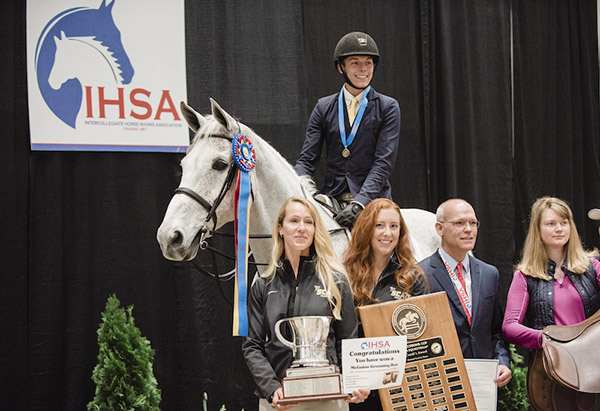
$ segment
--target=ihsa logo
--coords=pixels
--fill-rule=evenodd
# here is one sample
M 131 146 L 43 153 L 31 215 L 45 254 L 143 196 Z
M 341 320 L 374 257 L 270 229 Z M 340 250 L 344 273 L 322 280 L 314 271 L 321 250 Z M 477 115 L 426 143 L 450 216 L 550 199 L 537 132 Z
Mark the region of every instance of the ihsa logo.
M 111 114 L 123 119 L 129 117 L 139 120 L 151 119 L 160 120 L 163 114 L 170 113 L 169 120 L 180 120 L 172 100 L 169 90 L 163 90 L 160 100 L 154 108 L 150 102 L 151 92 L 142 88 L 134 88 L 126 94 L 123 86 L 131 83 L 135 73 L 134 67 L 123 45 L 120 31 L 114 21 L 112 11 L 115 1 L 103 0 L 99 8 L 77 7 L 60 12 L 46 24 L 36 44 L 34 64 L 38 87 L 47 106 L 61 121 L 75 129 L 77 119 L 85 103 L 84 114 L 86 118 L 107 118 L 107 108 L 112 107 Z
M 377 340 L 375 341 L 366 341 L 361 344 L 361 349 L 365 350 L 366 349 L 373 349 L 390 348 L 390 346 L 389 341 L 385 340 Z

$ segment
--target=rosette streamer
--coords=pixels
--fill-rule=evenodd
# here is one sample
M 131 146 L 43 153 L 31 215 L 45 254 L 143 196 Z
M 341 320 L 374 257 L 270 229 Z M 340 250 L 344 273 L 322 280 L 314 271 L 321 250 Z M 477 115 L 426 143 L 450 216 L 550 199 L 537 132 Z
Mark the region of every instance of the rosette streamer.
M 247 299 L 248 248 L 249 232 L 249 214 L 251 202 L 251 180 L 249 174 L 254 167 L 256 162 L 254 149 L 249 139 L 244 134 L 237 134 L 233 140 L 232 145 L 233 158 L 239 169 L 235 192 L 235 219 L 234 223 L 235 229 L 236 271 L 234 295 L 233 334 L 237 336 L 247 336 L 248 332 Z

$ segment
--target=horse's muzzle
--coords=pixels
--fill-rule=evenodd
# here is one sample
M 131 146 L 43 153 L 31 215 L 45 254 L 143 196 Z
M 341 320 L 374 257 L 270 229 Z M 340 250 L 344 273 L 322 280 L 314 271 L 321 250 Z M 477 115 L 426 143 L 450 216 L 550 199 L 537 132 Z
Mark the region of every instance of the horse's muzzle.
M 208 245 L 207 240 L 212 235 L 211 229 L 203 225 L 190 242 L 189 236 L 185 234 L 185 230 L 169 228 L 161 226 L 158 231 L 157 235 L 157 239 L 160 245 L 164 257 L 173 261 L 188 261 L 193 259 L 197 254 L 199 249 L 205 250 Z

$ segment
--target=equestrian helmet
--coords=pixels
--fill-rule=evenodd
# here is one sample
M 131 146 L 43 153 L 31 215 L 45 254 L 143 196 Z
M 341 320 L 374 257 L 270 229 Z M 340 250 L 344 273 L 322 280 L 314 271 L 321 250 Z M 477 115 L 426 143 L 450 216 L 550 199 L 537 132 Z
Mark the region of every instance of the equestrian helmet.
M 356 32 L 351 32 L 343 36 L 338 42 L 335 48 L 334 55 L 334 63 L 336 67 L 341 63 L 343 58 L 354 55 L 359 55 L 372 56 L 375 65 L 377 65 L 380 56 L 378 48 L 376 43 L 372 37 L 366 33 L 355 31 Z

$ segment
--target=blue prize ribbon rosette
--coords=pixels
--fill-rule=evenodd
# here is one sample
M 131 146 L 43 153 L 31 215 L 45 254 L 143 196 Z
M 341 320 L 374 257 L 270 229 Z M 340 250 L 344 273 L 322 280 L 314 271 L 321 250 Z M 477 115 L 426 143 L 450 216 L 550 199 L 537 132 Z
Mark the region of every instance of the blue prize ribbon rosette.
M 248 332 L 247 301 L 246 302 L 247 290 L 247 271 L 249 228 L 249 212 L 251 192 L 251 181 L 248 173 L 255 167 L 256 160 L 254 149 L 250 141 L 245 135 L 237 134 L 232 141 L 232 152 L 234 160 L 239 168 L 238 179 L 235 192 L 235 228 L 236 266 L 235 289 L 233 328 L 233 334 L 237 336 L 247 336 Z
M 254 149 L 251 142 L 245 135 L 241 134 L 237 134 L 234 138 L 232 144 L 232 152 L 234 160 L 240 169 L 241 171 L 248 172 L 254 168 L 256 161 Z

